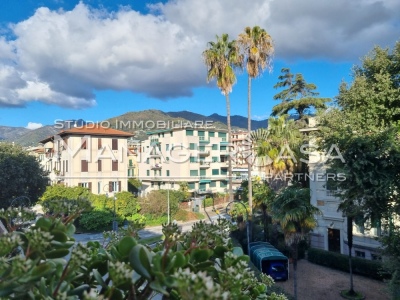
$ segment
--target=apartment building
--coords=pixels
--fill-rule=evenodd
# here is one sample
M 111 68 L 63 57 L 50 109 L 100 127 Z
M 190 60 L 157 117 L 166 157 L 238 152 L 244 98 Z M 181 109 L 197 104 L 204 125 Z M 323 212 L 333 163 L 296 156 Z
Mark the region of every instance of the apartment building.
M 41 163 L 45 170 L 50 172 L 49 178 L 53 184 L 59 183 L 68 186 L 82 186 L 88 188 L 95 194 L 112 194 L 119 191 L 128 191 L 127 180 L 129 175 L 134 176 L 130 163 L 133 168 L 134 153 L 128 148 L 128 138 L 132 138 L 132 134 L 117 130 L 100 126 L 96 124 L 81 126 L 61 131 L 56 135 L 47 138 L 39 142 L 43 145 L 44 151 L 44 158 Z
M 228 141 L 228 134 L 226 130 L 220 130 L 213 128 L 175 128 L 171 129 L 161 130 L 148 133 L 148 139 L 142 142 L 140 157 L 138 164 L 139 168 L 139 178 L 142 182 L 142 192 L 145 194 L 153 190 L 166 188 L 175 189 L 179 189 L 179 182 L 188 182 L 190 191 L 198 195 L 203 195 L 208 193 L 225 192 L 228 190 L 228 156 L 229 152 Z M 235 183 L 234 189 L 240 185 L 241 181 Z M 233 158 L 233 167 L 236 161 Z

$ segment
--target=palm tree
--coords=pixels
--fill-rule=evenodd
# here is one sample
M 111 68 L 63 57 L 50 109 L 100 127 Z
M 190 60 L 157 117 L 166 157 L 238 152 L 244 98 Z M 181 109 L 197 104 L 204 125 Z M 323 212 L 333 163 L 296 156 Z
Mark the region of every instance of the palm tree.
M 246 67 L 248 75 L 248 132 L 251 133 L 251 80 L 261 75 L 266 68 L 271 69 L 272 56 L 274 51 L 274 47 L 270 35 L 263 29 L 258 26 L 252 28 L 247 26 L 244 30 L 244 33 L 239 34 L 238 42 L 246 62 Z M 251 176 L 252 164 L 251 153 L 249 153 L 247 158 L 249 187 L 248 194 L 248 198 L 250 210 L 250 215 L 252 215 L 252 189 Z
M 276 118 L 270 118 L 268 121 L 268 130 L 260 129 L 250 134 L 255 145 L 255 152 L 261 161 L 260 165 L 266 167 L 266 171 L 270 174 L 273 180 L 270 181 L 270 185 L 276 192 L 283 187 L 286 186 L 286 175 L 292 173 L 298 165 L 299 158 L 299 146 L 302 140 L 302 136 L 297 128 L 294 120 L 289 120 L 284 116 Z
M 271 207 L 272 216 L 275 221 L 279 223 L 283 231 L 285 238 L 285 242 L 290 248 L 292 252 L 293 263 L 294 293 L 294 298 L 297 299 L 297 270 L 298 248 L 300 242 L 306 239 L 309 232 L 316 227 L 317 223 L 314 215 L 320 213 L 319 209 L 310 204 L 310 190 L 307 188 L 302 188 L 295 184 L 285 188 L 274 200 Z
M 226 99 L 228 135 L 228 142 L 230 148 L 231 146 L 231 133 L 230 110 L 230 105 L 229 94 L 232 90 L 233 85 L 236 83 L 235 67 L 242 67 L 243 57 L 240 53 L 235 40 L 229 41 L 229 37 L 228 34 L 222 34 L 222 37 L 216 36 L 217 42 L 208 42 L 208 48 L 202 54 L 205 63 L 207 67 L 207 82 L 216 79 L 217 85 Z M 230 201 L 233 201 L 232 183 L 232 159 L 229 154 L 228 159 L 229 187 L 229 197 Z

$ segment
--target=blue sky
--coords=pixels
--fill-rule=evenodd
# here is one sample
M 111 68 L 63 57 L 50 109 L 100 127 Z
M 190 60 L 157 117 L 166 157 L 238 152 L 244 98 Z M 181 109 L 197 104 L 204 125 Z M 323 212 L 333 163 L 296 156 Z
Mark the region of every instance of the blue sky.
M 216 34 L 228 33 L 234 39 L 247 26 L 258 25 L 267 30 L 274 40 L 275 52 L 272 73 L 267 71 L 259 78 L 253 81 L 252 100 L 252 119 L 264 119 L 270 115 L 272 106 L 279 103 L 271 99 L 278 91 L 273 88 L 283 67 L 289 67 L 293 73 L 302 73 L 307 81 L 316 84 L 322 97 L 336 97 L 340 81 L 351 81 L 351 68 L 376 45 L 392 47 L 399 38 L 400 2 L 393 0 L 378 3 L 371 0 L 337 1 L 253 0 L 251 7 L 246 0 L 229 0 L 229 7 L 226 0 L 182 0 L 166 1 L 122 0 L 118 1 L 100 0 L 74 1 L 64 0 L 22 1 L 0 1 L 0 126 L 33 127 L 52 124 L 58 119 L 83 119 L 89 121 L 99 121 L 131 111 L 154 109 L 169 111 L 186 110 L 207 115 L 214 113 L 226 115 L 225 100 L 213 82 L 206 84 L 206 68 L 202 62 L 201 53 L 206 47 L 208 41 L 214 40 Z M 240 74 L 231 94 L 231 114 L 247 116 L 247 74 Z

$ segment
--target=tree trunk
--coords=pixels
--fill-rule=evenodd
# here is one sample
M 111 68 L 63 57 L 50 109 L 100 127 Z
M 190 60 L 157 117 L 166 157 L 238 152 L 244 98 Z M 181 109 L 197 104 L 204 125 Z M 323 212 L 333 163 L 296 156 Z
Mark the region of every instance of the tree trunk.
M 250 213 L 249 211 L 250 221 L 248 224 L 250 225 L 249 232 L 250 232 L 249 243 L 252 241 L 252 221 L 253 209 L 252 188 L 252 173 L 251 175 L 252 167 L 252 161 L 253 157 L 252 152 L 252 146 L 250 146 L 249 153 L 247 153 L 248 178 L 248 200 Z M 251 124 L 251 78 L 252 77 L 248 76 L 248 136 L 250 142 Z
M 232 180 L 232 168 L 231 145 L 231 127 L 230 108 L 230 104 L 229 95 L 227 92 L 226 97 L 227 119 L 228 133 L 228 147 L 229 151 L 228 156 L 228 186 L 229 202 L 232 202 L 233 200 Z
M 352 256 L 353 236 L 353 217 L 349 216 L 347 218 L 347 234 L 349 253 L 348 251 L 349 263 L 350 285 L 349 295 L 355 295 L 355 293 L 353 283 L 353 279 L 352 260 Z

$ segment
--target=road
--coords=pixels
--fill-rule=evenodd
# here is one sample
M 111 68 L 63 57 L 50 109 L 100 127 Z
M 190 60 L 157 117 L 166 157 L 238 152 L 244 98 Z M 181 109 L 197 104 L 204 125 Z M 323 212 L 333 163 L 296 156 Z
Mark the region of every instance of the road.
M 104 241 L 102 233 L 82 233 L 78 234 L 75 234 L 74 237 L 77 243 L 86 243 L 90 241 L 98 241 L 101 243 Z M 162 226 L 154 226 L 150 227 L 147 227 L 139 231 L 140 238 L 150 238 L 155 236 L 162 235 Z M 205 221 L 209 224 L 210 220 L 213 221 L 219 218 L 230 218 L 226 213 L 220 213 L 219 215 L 210 208 L 207 208 L 207 212 L 210 218 L 209 220 L 206 214 L 203 212 L 206 217 Z M 194 223 L 198 222 L 198 220 L 194 221 L 182 222 L 177 222 L 181 228 L 183 232 L 189 231 Z

